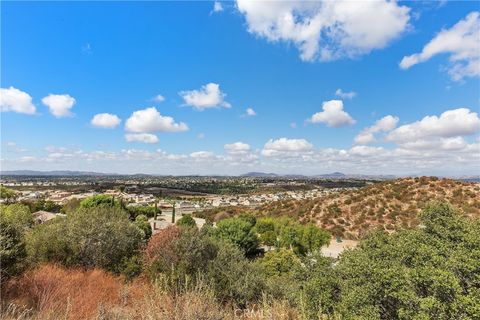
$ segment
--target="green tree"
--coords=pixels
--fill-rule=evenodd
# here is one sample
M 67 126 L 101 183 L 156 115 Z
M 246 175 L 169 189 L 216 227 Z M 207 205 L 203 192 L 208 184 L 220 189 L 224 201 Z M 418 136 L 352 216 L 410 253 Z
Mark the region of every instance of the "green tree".
M 100 195 L 97 195 L 86 198 L 80 202 L 80 208 L 93 208 L 101 206 L 105 206 L 116 207 L 120 208 L 121 207 L 121 203 L 119 200 L 112 196 L 102 194 L 98 194 Z
M 0 185 L 0 199 L 4 199 L 6 203 L 10 203 L 16 200 L 17 196 L 17 194 L 14 190 L 7 188 L 2 185 Z
M 143 235 L 143 239 L 146 241 L 148 241 L 152 235 L 152 229 L 147 217 L 147 216 L 140 214 L 135 219 L 135 220 L 134 224 L 142 231 Z
M 255 253 L 258 247 L 259 241 L 252 227 L 251 223 L 239 218 L 230 218 L 219 221 L 216 226 L 215 233 L 214 233 L 217 238 L 227 241 L 237 246 L 244 251 L 247 255 Z
M 275 219 L 270 217 L 264 217 L 266 218 L 261 218 L 257 219 L 255 226 L 255 230 L 258 234 L 262 234 L 266 232 L 274 232 L 275 230 Z
M 312 224 L 307 224 L 305 227 L 304 225 L 302 231 L 301 244 L 303 248 L 304 248 L 306 252 L 311 252 L 318 251 L 322 246 L 326 245 L 330 242 L 331 236 L 328 232 L 319 228 Z
M 196 227 L 196 223 L 193 217 L 189 214 L 184 214 L 178 221 L 177 219 L 176 225 L 180 227 Z
M 58 218 L 36 226 L 26 234 L 26 248 L 28 255 L 28 262 L 31 264 L 38 264 L 51 262 L 62 264 L 66 266 L 70 266 L 75 264 L 75 248 L 72 244 L 69 238 L 67 220 L 62 218 Z
M 236 305 L 241 306 L 245 306 L 248 302 L 257 301 L 261 296 L 262 291 L 265 289 L 265 283 L 260 271 L 258 265 L 247 260 L 241 250 L 231 243 L 221 241 L 217 243 L 218 247 L 218 251 L 215 258 L 209 262 L 207 272 L 207 277 L 212 285 L 218 299 L 223 302 L 232 302 Z
M 291 274 L 295 269 L 300 267 L 301 260 L 290 250 L 284 248 L 267 252 L 263 258 L 259 260 L 259 263 L 262 268 L 267 276 L 279 276 L 287 274 Z
M 0 262 L 1 260 L 0 277 L 2 280 L 7 279 L 19 273 L 24 266 L 22 262 L 25 261 L 26 253 L 22 230 L 3 219 L 0 219 Z
M 6 279 L 19 273 L 25 265 L 24 262 L 26 254 L 24 234 L 33 223 L 32 216 L 28 207 L 20 204 L 12 204 L 8 205 L 0 204 L 0 259 L 1 267 L 0 276 L 2 279 Z

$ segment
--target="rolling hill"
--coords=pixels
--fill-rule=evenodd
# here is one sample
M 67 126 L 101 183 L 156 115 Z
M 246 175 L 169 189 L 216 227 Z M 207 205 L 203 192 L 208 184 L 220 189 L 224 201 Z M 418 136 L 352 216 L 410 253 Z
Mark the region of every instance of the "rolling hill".
M 285 215 L 293 217 L 303 222 L 311 222 L 329 230 L 335 235 L 355 240 L 373 229 L 381 228 L 389 232 L 405 228 L 417 227 L 419 223 L 418 214 L 430 201 L 446 201 L 462 211 L 462 213 L 470 217 L 480 217 L 480 184 L 458 181 L 450 179 L 441 179 L 434 177 L 421 177 L 419 178 L 407 178 L 377 183 L 358 189 L 344 191 L 330 194 L 311 200 L 287 200 L 269 203 L 258 208 L 255 214 L 265 216 L 278 216 Z

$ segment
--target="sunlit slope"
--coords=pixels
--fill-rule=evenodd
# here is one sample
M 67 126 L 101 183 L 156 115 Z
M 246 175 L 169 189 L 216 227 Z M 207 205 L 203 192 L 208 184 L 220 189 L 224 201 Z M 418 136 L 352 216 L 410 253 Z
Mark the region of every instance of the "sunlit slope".
M 313 222 L 339 236 L 356 239 L 360 237 L 369 231 L 380 228 L 390 232 L 404 228 L 416 227 L 419 223 L 418 214 L 428 202 L 437 200 L 446 201 L 462 211 L 462 213 L 470 217 L 480 217 L 480 184 L 470 183 L 447 179 L 440 179 L 433 177 L 399 179 L 373 184 L 363 188 L 354 190 L 348 190 L 338 193 L 334 193 L 310 200 L 287 200 L 269 203 L 259 208 L 256 212 L 261 215 L 287 215 L 298 219 L 303 222 Z

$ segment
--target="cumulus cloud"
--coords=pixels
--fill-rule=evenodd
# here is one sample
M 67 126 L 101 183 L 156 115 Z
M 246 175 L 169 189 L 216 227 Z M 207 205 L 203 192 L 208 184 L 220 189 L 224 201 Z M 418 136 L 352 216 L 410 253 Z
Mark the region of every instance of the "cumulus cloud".
M 76 102 L 74 98 L 67 94 L 55 95 L 57 94 L 51 94 L 41 99 L 42 103 L 48 107 L 51 114 L 58 118 L 74 116 L 73 115 L 70 110 Z
M 151 144 L 158 143 L 159 140 L 157 136 L 153 134 L 147 133 L 128 133 L 124 135 L 127 142 L 142 142 Z
M 335 127 L 335 128 L 354 124 L 356 122 L 348 113 L 343 110 L 343 102 L 340 100 L 331 100 L 329 101 L 323 102 L 322 107 L 323 111 L 314 114 L 308 121 L 312 123 L 324 123 L 330 127 Z
M 292 155 L 298 155 L 303 153 L 307 153 L 313 150 L 313 145 L 305 139 L 289 139 L 284 137 L 276 140 L 270 139 L 264 146 L 261 153 L 267 157 L 285 156 Z
M 335 95 L 343 99 L 351 99 L 355 97 L 357 95 L 356 92 L 353 91 L 349 92 L 343 92 L 340 88 L 336 90 Z
M 374 49 L 379 49 L 385 47 L 394 39 L 401 35 L 408 27 L 410 8 L 398 5 L 396 1 L 379 0 L 375 1 L 263 1 L 237 0 L 237 8 L 245 17 L 249 32 L 273 42 L 283 41 L 293 43 L 300 52 L 300 58 L 305 61 L 327 61 L 345 57 L 353 57 L 368 53 Z
M 426 44 L 421 52 L 408 56 L 403 57 L 400 63 L 401 69 L 407 69 L 419 63 L 422 63 L 439 54 L 450 54 L 449 59 L 451 63 L 448 71 L 453 80 L 458 81 L 466 77 L 480 76 L 480 12 L 470 12 L 465 19 L 461 20 L 449 29 L 445 29 L 439 32 L 431 41 Z
M 354 143 L 358 145 L 364 145 L 372 143 L 376 141 L 374 134 L 380 132 L 389 132 L 395 128 L 400 118 L 390 115 L 388 115 L 378 120 L 377 120 L 375 124 L 362 130 L 354 139 Z
M 225 152 L 230 155 L 243 155 L 249 153 L 251 148 L 250 149 L 250 145 L 247 144 L 242 142 L 234 142 L 236 143 L 229 144 L 225 144 L 224 147 Z
M 127 120 L 125 124 L 125 129 L 130 132 L 142 133 L 161 132 L 176 132 L 187 131 L 188 127 L 185 123 L 181 122 L 177 123 L 172 117 L 168 116 L 162 116 L 158 110 L 154 107 L 150 107 L 142 110 L 135 111 Z
M 258 156 L 251 152 L 251 148 L 250 145 L 242 142 L 237 142 L 233 143 L 224 145 L 225 156 L 220 157 L 221 161 L 225 162 L 226 165 L 234 167 L 243 165 L 247 165 L 251 166 L 258 163 Z
M 27 114 L 33 114 L 36 112 L 36 108 L 32 101 L 32 97 L 27 93 L 15 88 L 11 86 L 12 87 L 6 88 L 0 88 L 0 112 L 13 112 Z
M 365 145 L 370 144 L 376 141 L 376 139 L 373 133 L 366 131 L 361 131 L 354 139 L 354 144 L 357 145 Z
M 209 160 L 215 157 L 214 153 L 213 152 L 205 151 L 199 151 L 195 152 L 191 152 L 189 156 L 194 159 L 197 160 Z
M 100 113 L 102 114 L 97 114 L 92 118 L 91 123 L 94 126 L 100 128 L 106 128 L 110 129 L 114 128 L 120 124 L 121 120 L 117 115 L 106 113 Z
M 197 110 L 202 111 L 209 108 L 230 108 L 231 104 L 225 101 L 226 94 L 221 91 L 219 84 L 213 83 L 209 83 L 202 86 L 200 90 L 195 90 L 181 91 L 179 94 L 184 100 L 185 105 L 190 106 Z
M 464 149 L 469 144 L 465 141 L 463 137 L 457 136 L 459 137 L 443 138 L 428 138 L 417 140 L 405 142 L 401 143 L 401 148 L 409 150 L 419 150 L 417 151 L 426 150 L 437 150 L 452 151 Z
M 449 110 L 442 113 L 439 117 L 434 115 L 425 117 L 421 120 L 410 124 L 403 125 L 392 131 L 387 135 L 387 140 L 398 143 L 404 143 L 431 138 L 447 138 L 459 136 L 472 135 L 480 130 L 480 119 L 477 113 L 472 111 L 467 108 L 459 108 L 457 109 Z
M 354 155 L 356 155 L 364 157 L 369 156 L 373 156 L 378 154 L 384 149 L 380 147 L 362 146 L 354 146 L 349 150 L 349 154 Z

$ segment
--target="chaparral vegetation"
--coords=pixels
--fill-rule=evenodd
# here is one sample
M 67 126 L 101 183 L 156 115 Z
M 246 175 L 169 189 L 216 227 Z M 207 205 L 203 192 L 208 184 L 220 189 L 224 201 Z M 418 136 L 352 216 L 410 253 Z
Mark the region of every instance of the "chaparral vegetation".
M 419 222 L 394 231 L 379 229 L 363 234 L 358 246 L 342 253 L 338 259 L 323 257 L 320 249 L 331 241 L 332 233 L 310 220 L 280 214 L 266 215 L 244 213 L 206 224 L 200 230 L 191 216 L 185 214 L 177 223 L 153 235 L 147 216 L 141 213 L 134 215 L 119 201 L 106 197 L 94 197 L 83 201 L 65 215 L 40 224 L 35 224 L 29 207 L 15 202 L 11 194 L 8 203 L 1 205 L 0 235 L 1 283 L 1 319 L 282 319 L 480 319 L 480 220 L 471 215 L 468 208 L 478 202 L 478 191 L 471 203 L 453 206 L 445 202 L 430 202 L 422 198 L 422 210 L 401 208 Z M 387 188 L 386 197 L 411 197 L 403 180 L 400 184 L 380 185 L 375 188 Z M 345 197 L 344 201 L 370 201 L 368 197 L 355 200 L 360 195 L 359 191 Z M 362 194 L 375 197 L 370 188 L 365 188 Z M 457 193 L 457 185 L 449 193 Z

